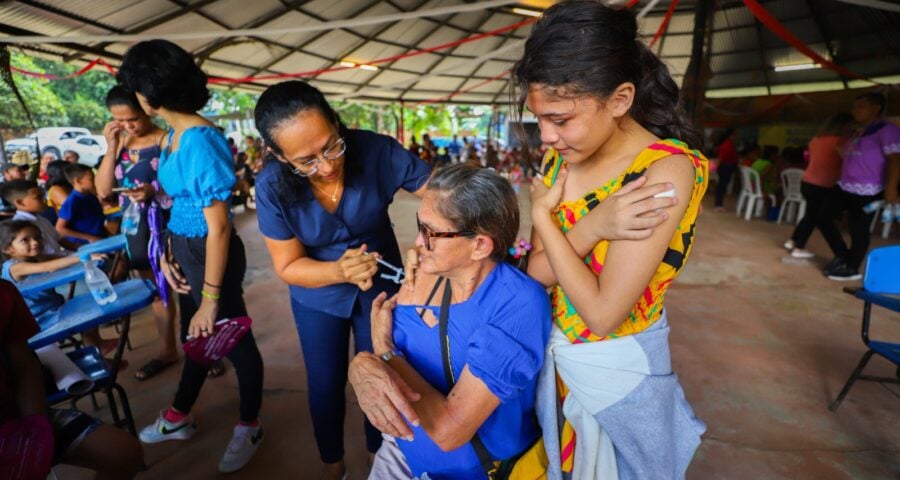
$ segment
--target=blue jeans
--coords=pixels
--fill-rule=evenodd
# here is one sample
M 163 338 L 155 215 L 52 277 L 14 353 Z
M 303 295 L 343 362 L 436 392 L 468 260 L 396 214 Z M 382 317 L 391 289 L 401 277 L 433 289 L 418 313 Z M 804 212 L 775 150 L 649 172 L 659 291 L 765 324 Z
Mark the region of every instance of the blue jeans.
M 349 341 L 351 328 L 353 332 L 355 352 L 372 351 L 370 320 L 371 304 L 363 305 L 358 299 L 349 318 L 338 317 L 302 306 L 292 298 L 291 305 L 300 340 L 303 358 L 307 371 L 307 382 L 310 408 L 314 432 L 321 459 L 325 463 L 334 463 L 342 460 L 344 455 L 344 442 L 345 392 L 349 362 Z M 366 419 L 364 423 L 367 447 L 369 453 L 375 453 L 381 445 L 381 433 Z

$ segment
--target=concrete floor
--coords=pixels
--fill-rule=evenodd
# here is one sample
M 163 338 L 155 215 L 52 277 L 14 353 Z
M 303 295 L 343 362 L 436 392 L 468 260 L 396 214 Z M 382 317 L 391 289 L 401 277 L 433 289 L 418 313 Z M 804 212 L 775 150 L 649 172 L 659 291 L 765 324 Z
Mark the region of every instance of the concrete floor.
M 828 259 L 828 249 L 817 233 L 808 247 L 822 257 L 806 264 L 789 262 L 781 245 L 791 232 L 791 226 L 737 219 L 733 213 L 713 213 L 710 204 L 701 218 L 692 258 L 667 297 L 674 365 L 690 402 L 709 428 L 687 475 L 691 479 L 900 479 L 900 389 L 868 382 L 857 383 L 836 414 L 826 409 L 865 350 L 858 335 L 862 303 L 841 292 L 843 285 L 824 278 L 815 265 Z M 268 437 L 254 459 L 243 471 L 227 476 L 234 479 L 319 478 L 321 470 L 308 411 L 304 368 L 289 306 L 287 287 L 274 275 L 252 211 L 237 215 L 237 224 L 248 250 L 249 269 L 245 282 L 247 303 L 255 322 L 254 331 L 267 368 L 262 419 Z M 194 412 L 201 429 L 189 442 L 171 442 L 144 447 L 148 469 L 140 479 L 220 478 L 216 466 L 237 419 L 238 394 L 232 368 L 224 377 L 208 381 Z M 174 396 L 179 370 L 175 367 L 144 383 L 133 381 L 133 370 L 155 354 L 155 329 L 146 312 L 136 318 L 132 339 L 134 350 L 126 354 L 132 366 L 119 377 L 128 392 L 139 429 L 152 421 Z M 366 467 L 361 414 L 349 387 L 346 452 L 351 479 L 365 479 Z M 418 202 L 411 195 L 400 194 L 391 210 L 401 245 L 412 244 L 414 232 L 413 214 Z M 872 334 L 900 341 L 900 317 L 876 310 Z M 883 359 L 873 359 L 867 373 L 893 376 L 895 370 Z M 59 466 L 56 474 L 62 479 L 90 478 L 87 471 Z M 525 214 L 523 232 L 530 228 Z M 527 199 L 522 199 L 523 212 L 527 212 Z M 108 417 L 102 406 L 98 416 Z M 90 412 L 89 401 L 80 404 Z

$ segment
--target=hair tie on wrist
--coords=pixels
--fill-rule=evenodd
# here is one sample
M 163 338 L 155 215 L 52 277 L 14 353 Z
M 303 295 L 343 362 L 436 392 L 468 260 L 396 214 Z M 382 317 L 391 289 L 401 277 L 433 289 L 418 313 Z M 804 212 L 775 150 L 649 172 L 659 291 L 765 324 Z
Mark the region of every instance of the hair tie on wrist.
M 204 280 L 204 285 L 206 285 L 215 288 L 221 288 L 221 285 L 215 285 L 211 283 Z
M 508 249 L 508 253 L 515 259 L 519 259 L 522 257 L 526 256 L 528 252 L 532 249 L 532 244 L 527 241 L 523 239 L 519 239 L 513 246 Z

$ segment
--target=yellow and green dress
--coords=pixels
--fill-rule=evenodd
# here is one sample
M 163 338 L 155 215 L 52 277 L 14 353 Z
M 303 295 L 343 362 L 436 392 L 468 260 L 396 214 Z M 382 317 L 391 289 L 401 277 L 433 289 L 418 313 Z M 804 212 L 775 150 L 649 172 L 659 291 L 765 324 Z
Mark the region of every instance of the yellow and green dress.
M 708 160 L 698 151 L 675 139 L 665 139 L 650 145 L 641 152 L 621 175 L 600 186 L 583 197 L 573 201 L 563 201 L 552 212 L 554 221 L 564 233 L 569 231 L 581 218 L 624 185 L 642 176 L 653 163 L 672 155 L 685 155 L 694 163 L 695 181 L 688 207 L 677 227 L 663 259 L 646 288 L 629 314 L 613 332 L 606 336 L 600 336 L 590 331 L 558 284 L 551 289 L 551 307 L 554 322 L 572 343 L 593 342 L 635 334 L 645 330 L 655 323 L 662 315 L 664 297 L 668 287 L 681 270 L 689 255 L 702 199 L 708 184 Z M 563 472 L 571 472 L 574 464 L 575 431 L 566 421 L 561 428 L 560 455 Z M 544 181 L 548 187 L 552 186 L 565 162 L 553 148 L 545 154 L 542 169 Z M 601 274 L 610 241 L 604 240 L 598 243 L 584 260 L 597 277 Z M 557 384 L 561 405 L 569 391 L 566 385 L 557 376 Z

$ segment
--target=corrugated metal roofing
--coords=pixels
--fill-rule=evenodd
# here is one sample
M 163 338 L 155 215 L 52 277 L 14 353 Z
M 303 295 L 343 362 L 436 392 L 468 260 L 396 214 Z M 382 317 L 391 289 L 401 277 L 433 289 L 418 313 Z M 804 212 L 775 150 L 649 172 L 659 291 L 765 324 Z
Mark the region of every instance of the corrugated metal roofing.
M 120 0 L 23 0 L 0 3 L 0 33 L 60 36 L 76 34 L 166 33 L 209 31 L 264 27 L 281 28 L 476 3 L 472 0 Z M 512 11 L 510 6 L 320 32 L 289 33 L 274 37 L 190 40 L 177 42 L 195 55 L 210 75 L 231 77 L 309 71 L 337 66 L 344 60 L 363 64 L 409 51 L 436 46 L 517 23 L 527 18 Z M 452 101 L 505 101 L 505 80 L 478 85 L 510 69 L 521 53 L 521 42 L 532 29 L 529 25 L 503 34 L 431 53 L 380 64 L 378 71 L 348 70 L 318 75 L 311 80 L 328 94 L 367 99 L 402 99 L 410 102 L 442 98 L 461 89 L 478 88 L 454 96 Z M 763 0 L 759 2 L 794 34 L 823 56 L 865 76 L 896 75 L 900 70 L 900 15 L 828 0 Z M 740 0 L 717 0 L 710 46 L 711 89 L 764 86 L 772 91 L 789 89 L 791 83 L 841 81 L 838 75 L 828 70 L 774 73 L 773 67 L 810 61 L 759 24 Z M 660 42 L 654 47 L 679 83 L 687 67 L 691 51 L 696 0 L 681 0 Z M 79 46 L 64 45 L 24 46 L 24 50 L 82 64 L 100 55 L 115 65 L 130 43 L 116 42 Z M 639 33 L 644 42 L 653 38 L 670 3 L 661 0 L 639 24 Z M 522 0 L 521 6 L 549 6 L 554 0 Z M 474 61 L 510 45 L 519 45 L 486 61 Z M 274 81 L 258 81 L 238 87 L 259 90 Z M 638 9 L 650 1 L 642 0 Z

